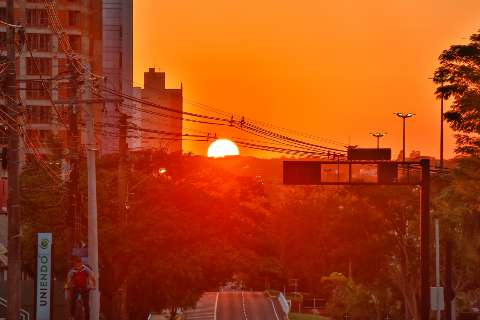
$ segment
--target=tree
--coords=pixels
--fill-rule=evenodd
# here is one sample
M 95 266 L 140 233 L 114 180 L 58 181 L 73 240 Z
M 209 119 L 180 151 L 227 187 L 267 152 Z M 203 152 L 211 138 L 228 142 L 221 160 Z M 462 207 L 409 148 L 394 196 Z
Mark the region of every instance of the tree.
M 435 83 L 439 86 L 436 91 L 437 98 L 453 99 L 451 110 L 445 113 L 445 117 L 455 131 L 457 131 L 457 147 L 456 151 L 461 154 L 480 156 L 480 44 L 480 33 L 475 33 L 470 38 L 470 43 L 463 45 L 453 45 L 439 56 L 440 65 L 435 72 L 434 79 Z
M 480 178 L 480 159 L 471 157 L 459 160 L 449 179 L 447 186 L 441 190 L 434 199 L 434 215 L 439 219 L 442 233 L 442 248 L 447 240 L 452 241 L 454 249 L 453 262 L 453 285 L 456 292 L 458 309 L 464 311 L 470 311 L 472 307 L 480 303 L 480 278 L 478 274 L 478 266 L 480 262 L 480 201 L 478 197 L 480 190 L 478 182 Z

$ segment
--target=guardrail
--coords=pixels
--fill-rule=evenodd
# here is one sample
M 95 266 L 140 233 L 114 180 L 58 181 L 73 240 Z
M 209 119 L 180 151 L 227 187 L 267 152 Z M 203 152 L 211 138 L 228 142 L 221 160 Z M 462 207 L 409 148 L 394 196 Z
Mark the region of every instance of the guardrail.
M 280 293 L 278 297 L 278 300 L 281 306 L 283 311 L 288 315 L 290 311 L 290 305 L 288 301 L 283 294 L 284 293 Z

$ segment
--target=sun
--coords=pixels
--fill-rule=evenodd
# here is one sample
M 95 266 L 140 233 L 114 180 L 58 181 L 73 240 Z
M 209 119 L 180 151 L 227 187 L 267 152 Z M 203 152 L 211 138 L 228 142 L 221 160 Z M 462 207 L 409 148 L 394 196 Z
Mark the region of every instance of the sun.
M 213 158 L 220 158 L 228 156 L 237 156 L 240 154 L 239 149 L 235 143 L 230 140 L 226 139 L 218 139 L 211 144 L 208 149 L 208 157 Z

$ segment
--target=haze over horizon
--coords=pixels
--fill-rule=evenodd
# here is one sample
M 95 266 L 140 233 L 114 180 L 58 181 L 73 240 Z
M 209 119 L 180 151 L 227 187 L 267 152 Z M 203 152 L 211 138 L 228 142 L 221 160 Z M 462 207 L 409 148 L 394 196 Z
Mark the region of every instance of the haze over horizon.
M 154 66 L 167 73 L 167 83 L 171 88 L 184 84 L 185 110 L 204 113 L 192 101 L 212 105 L 223 110 L 280 126 L 303 131 L 347 144 L 374 147 L 377 143 L 368 133 L 379 130 L 389 133 L 382 141 L 382 146 L 392 147 L 395 158 L 401 148 L 401 121 L 394 116 L 394 112 L 412 112 L 417 114 L 416 118 L 408 121 L 407 134 L 407 155 L 413 150 L 420 150 L 423 155 L 439 156 L 439 103 L 433 95 L 434 85 L 428 78 L 432 76 L 439 54 L 453 44 L 462 43 L 479 28 L 478 17 L 480 2 L 473 0 L 384 1 L 376 0 L 361 3 L 353 0 L 329 1 L 301 0 L 294 8 L 291 2 L 273 0 L 230 2 L 220 0 L 168 2 L 153 0 L 134 1 L 134 82 L 143 84 L 143 72 Z M 453 156 L 454 142 L 453 133 L 449 128 L 446 132 L 446 159 Z M 206 154 L 207 145 L 185 143 L 186 150 Z M 255 152 L 241 150 L 242 154 L 255 156 Z M 187 123 L 186 128 L 197 128 Z

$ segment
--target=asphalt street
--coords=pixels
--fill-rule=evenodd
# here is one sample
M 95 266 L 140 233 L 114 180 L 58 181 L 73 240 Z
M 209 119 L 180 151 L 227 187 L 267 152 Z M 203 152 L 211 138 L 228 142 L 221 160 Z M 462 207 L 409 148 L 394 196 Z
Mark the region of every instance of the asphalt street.
M 248 292 L 235 291 L 231 292 L 206 293 L 199 301 L 195 309 L 187 311 L 185 315 L 187 320 L 283 320 L 282 313 L 280 307 L 276 301 L 265 296 L 264 292 Z

